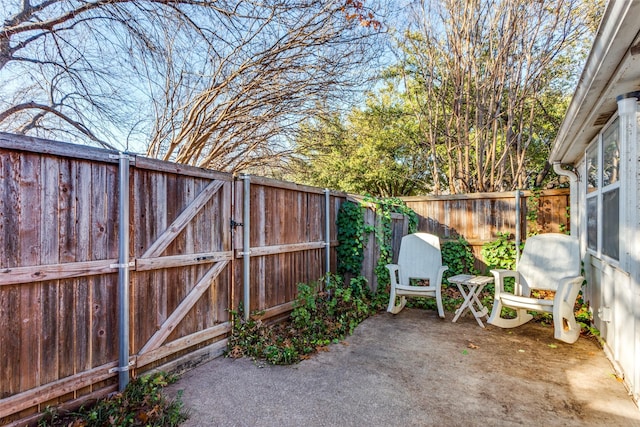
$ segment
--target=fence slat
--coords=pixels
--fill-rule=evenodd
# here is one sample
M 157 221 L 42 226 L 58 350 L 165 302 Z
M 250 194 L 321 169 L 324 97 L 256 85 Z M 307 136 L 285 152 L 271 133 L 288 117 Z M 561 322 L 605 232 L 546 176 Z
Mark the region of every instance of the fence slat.
M 279 245 L 255 247 L 250 248 L 251 254 L 253 256 L 263 256 L 310 250 L 324 248 L 326 244 L 322 241 L 317 242 L 294 243 Z M 242 258 L 243 247 L 236 250 L 235 258 Z
M 16 413 L 44 401 L 72 392 L 77 389 L 82 388 L 116 375 L 115 373 L 109 373 L 110 369 L 117 367 L 117 362 L 113 362 L 48 384 L 43 386 L 37 387 L 25 392 L 3 399 L 0 408 L 0 418 Z
M 231 260 L 233 256 L 233 252 L 229 251 L 225 251 L 221 252 L 206 252 L 182 255 L 176 255 L 153 258 L 138 258 L 136 261 L 135 271 L 145 271 L 170 268 L 185 266 L 205 264 L 213 262 L 226 261 Z
M 193 334 L 175 340 L 163 346 L 139 355 L 136 359 L 136 363 L 137 367 L 145 366 L 157 360 L 161 359 L 185 348 L 191 347 L 206 341 L 229 333 L 231 329 L 231 322 L 225 322 L 224 324 L 220 324 Z

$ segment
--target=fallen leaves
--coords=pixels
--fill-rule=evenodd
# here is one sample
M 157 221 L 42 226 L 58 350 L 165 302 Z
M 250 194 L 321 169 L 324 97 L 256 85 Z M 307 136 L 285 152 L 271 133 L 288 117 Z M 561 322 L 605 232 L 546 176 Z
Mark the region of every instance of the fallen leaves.
M 235 359 L 240 358 L 244 356 L 244 352 L 241 346 L 237 345 L 236 345 L 232 347 L 231 351 L 228 352 L 228 356 Z

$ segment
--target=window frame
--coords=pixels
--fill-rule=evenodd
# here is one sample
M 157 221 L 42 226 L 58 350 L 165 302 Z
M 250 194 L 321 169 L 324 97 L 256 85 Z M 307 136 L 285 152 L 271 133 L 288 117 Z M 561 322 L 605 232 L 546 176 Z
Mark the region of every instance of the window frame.
M 621 180 L 621 148 L 622 144 L 621 137 L 620 122 L 618 114 L 615 114 L 599 132 L 587 147 L 585 151 L 584 173 L 585 173 L 584 187 L 585 201 L 584 207 L 585 211 L 585 223 L 584 230 L 586 238 L 586 249 L 589 253 L 614 265 L 619 265 L 621 256 L 620 239 L 620 228 L 618 231 L 618 259 L 612 257 L 603 252 L 604 225 L 603 220 L 603 202 L 604 194 L 618 189 L 618 218 L 619 224 L 621 217 Z M 604 154 L 605 146 L 604 136 L 611 130 L 612 126 L 617 126 L 618 162 L 617 181 L 603 187 L 604 181 Z M 589 230 L 588 226 L 589 216 L 588 208 L 589 200 L 596 199 L 596 248 L 594 249 L 589 246 Z M 589 160 L 592 155 L 594 150 L 596 150 L 596 188 L 589 188 Z

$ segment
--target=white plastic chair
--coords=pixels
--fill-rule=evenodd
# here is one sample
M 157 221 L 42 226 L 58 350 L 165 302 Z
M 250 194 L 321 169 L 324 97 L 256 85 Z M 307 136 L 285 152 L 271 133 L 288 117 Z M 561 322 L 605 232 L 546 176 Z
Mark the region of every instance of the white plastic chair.
M 574 312 L 574 305 L 584 279 L 580 274 L 580 255 L 578 239 L 564 234 L 551 233 L 528 237 L 522 255 L 515 271 L 509 270 L 491 270 L 495 277 L 495 292 L 493 309 L 487 323 L 503 328 L 511 328 L 519 326 L 531 320 L 533 316 L 527 310 L 552 313 L 554 326 L 554 338 L 572 344 L 579 338 L 580 328 L 575 319 Z M 533 289 L 555 291 L 554 300 L 534 298 L 530 296 Z M 506 277 L 515 277 L 514 293 L 504 292 L 504 281 Z M 517 316 L 512 319 L 501 318 L 502 307 L 514 308 Z
M 390 264 L 386 266 L 389 271 L 391 280 L 390 297 L 387 311 L 396 314 L 404 308 L 407 296 L 418 297 L 432 297 L 436 299 L 439 317 L 444 318 L 444 314 L 441 295 L 441 285 L 443 273 L 448 267 L 442 265 L 439 237 L 425 233 L 416 233 L 407 235 L 402 238 L 398 260 L 398 264 Z M 428 281 L 428 286 L 411 286 L 411 279 L 416 279 L 422 281 Z

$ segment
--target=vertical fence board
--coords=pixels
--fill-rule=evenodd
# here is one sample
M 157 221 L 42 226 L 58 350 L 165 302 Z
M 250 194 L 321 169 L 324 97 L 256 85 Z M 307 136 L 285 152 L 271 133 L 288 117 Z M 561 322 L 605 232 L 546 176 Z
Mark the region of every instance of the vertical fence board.
M 152 208 L 154 212 L 154 223 L 159 235 L 165 231 L 172 220 L 168 218 L 168 206 L 170 200 L 168 192 L 168 179 L 167 174 L 161 173 L 153 173 L 153 185 Z M 167 270 L 163 269 L 155 273 L 155 280 L 151 282 L 152 290 L 155 299 L 151 300 L 147 299 L 147 307 L 151 306 L 152 310 L 146 309 L 152 312 L 153 317 L 150 323 L 152 335 L 167 318 L 166 300 L 167 286 Z
M 92 352 L 93 335 L 92 334 L 93 324 L 96 320 L 92 311 L 90 285 L 93 278 L 82 277 L 74 281 L 75 291 L 74 295 L 76 331 L 74 343 L 76 362 L 75 372 L 82 372 L 93 367 Z M 75 176 L 72 177 L 75 197 L 74 205 L 75 231 L 77 238 L 74 261 L 85 261 L 91 259 L 90 252 L 92 248 L 90 247 L 91 193 L 92 181 L 91 166 L 87 161 L 76 162 Z M 102 309 L 104 304 L 100 304 Z
M 4 267 L 9 268 L 19 266 L 19 234 L 20 226 L 19 222 L 20 214 L 20 208 L 19 204 L 20 196 L 20 190 L 19 186 L 20 180 L 19 162 L 20 158 L 19 153 L 11 152 L 3 156 L 3 179 L 2 192 L 0 195 L 0 203 L 2 204 L 3 224 L 3 246 L 4 250 L 0 253 L 0 261 Z
M 20 265 L 29 266 L 38 265 L 40 261 L 40 219 L 39 212 L 32 210 L 30 206 L 39 206 L 41 193 L 39 186 L 41 168 L 40 167 L 39 156 L 20 156 L 20 189 L 19 205 Z M 41 283 L 34 283 L 22 287 L 19 316 L 21 321 L 20 334 L 21 349 L 20 354 L 20 389 L 28 389 L 39 385 L 41 368 L 40 361 L 40 335 L 42 319 L 40 310 L 33 309 L 40 306 L 41 296 Z
M 15 338 L 20 336 L 20 320 L 16 313 L 19 308 L 19 299 L 20 291 L 19 286 L 5 286 L 0 288 L 0 320 L 2 323 L 2 337 L 0 341 L 0 349 L 2 353 L 0 360 L 0 373 L 3 379 L 0 383 L 0 397 L 4 398 L 14 394 L 20 391 L 20 371 L 19 366 L 20 342 Z

